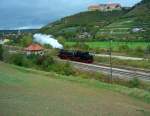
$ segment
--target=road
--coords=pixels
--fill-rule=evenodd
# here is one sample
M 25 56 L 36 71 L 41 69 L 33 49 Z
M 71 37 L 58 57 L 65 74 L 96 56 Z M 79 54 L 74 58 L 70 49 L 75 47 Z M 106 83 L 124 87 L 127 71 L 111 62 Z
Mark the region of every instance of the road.
M 116 58 L 122 60 L 137 60 L 140 61 L 145 59 L 143 58 L 134 57 L 120 56 L 116 55 L 112 55 L 112 58 Z M 102 54 L 92 54 L 99 57 L 110 57 L 110 55 Z
M 148 81 L 150 81 L 150 72 L 146 72 L 142 71 L 131 70 L 116 68 L 112 68 L 113 74 L 111 74 L 115 77 L 118 77 L 124 79 L 131 79 L 135 77 L 136 77 L 141 80 Z M 110 74 L 111 69 L 109 68 L 111 67 L 97 65 L 91 64 L 87 64 L 78 62 L 70 61 L 70 62 L 75 68 L 85 71 L 102 72 L 100 73 Z

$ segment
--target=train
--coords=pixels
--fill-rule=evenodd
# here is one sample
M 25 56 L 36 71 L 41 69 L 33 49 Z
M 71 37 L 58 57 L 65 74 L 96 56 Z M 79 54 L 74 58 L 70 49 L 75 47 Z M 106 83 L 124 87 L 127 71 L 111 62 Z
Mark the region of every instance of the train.
M 77 50 L 78 51 L 64 50 L 63 49 L 59 51 L 58 57 L 61 59 L 69 60 L 74 61 L 85 63 L 93 63 L 94 59 L 93 54 L 92 56 L 89 52 L 85 52 Z

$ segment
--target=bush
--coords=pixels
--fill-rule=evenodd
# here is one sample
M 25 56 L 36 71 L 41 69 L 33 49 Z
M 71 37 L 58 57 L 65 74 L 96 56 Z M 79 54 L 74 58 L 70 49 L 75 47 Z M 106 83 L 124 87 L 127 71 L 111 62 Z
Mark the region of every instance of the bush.
M 33 67 L 34 66 L 32 60 L 28 59 L 27 57 L 22 54 L 17 53 L 15 54 L 8 54 L 10 53 L 6 51 L 4 54 L 4 61 L 6 62 L 20 66 L 29 67 Z
M 59 74 L 70 76 L 68 75 L 74 75 L 75 73 L 72 67 L 69 62 L 64 63 L 56 62 L 52 67 L 51 65 L 51 70 L 53 70 L 53 71 L 58 73 Z
M 3 60 L 3 48 L 1 44 L 0 47 L 0 60 Z
M 137 46 L 135 49 L 136 52 L 144 52 L 144 50 L 141 46 Z
M 71 64 L 67 62 L 67 63 L 56 62 L 52 56 L 50 55 L 41 56 L 35 55 L 31 55 L 27 57 L 29 61 L 30 61 L 34 64 L 31 64 L 36 66 L 36 69 L 40 69 L 46 71 L 53 71 L 58 73 L 59 74 L 67 75 L 68 76 L 74 74 L 74 71 L 71 65 L 69 65 Z M 26 62 L 26 59 L 25 59 L 21 62 L 24 63 L 25 60 Z M 20 65 L 24 65 L 25 67 L 25 64 L 28 64 L 26 63 L 24 64 L 19 64 Z M 18 64 L 18 63 L 17 61 L 17 66 Z M 16 65 L 16 62 L 15 63 Z
M 149 55 L 150 53 L 150 43 L 148 46 L 147 44 L 146 50 Z
M 133 78 L 133 79 L 129 81 L 129 87 L 136 88 L 138 88 L 140 85 L 140 80 L 137 78 Z
M 84 42 L 77 42 L 73 47 L 78 49 L 81 50 L 86 50 L 86 51 L 90 49 L 90 47 Z
M 6 49 L 3 50 L 3 54 L 2 58 L 3 56 L 3 61 L 7 63 L 8 62 L 9 62 L 10 57 L 9 59 L 10 56 L 9 51 Z
M 63 68 L 63 74 L 68 76 L 74 74 L 74 71 L 72 67 L 68 61 L 67 64 L 66 62 L 62 68 Z
M 137 46 L 134 51 L 133 54 L 139 57 L 143 57 L 144 55 L 144 50 L 141 46 Z
M 19 66 L 23 66 L 23 57 L 24 59 L 23 55 L 19 54 L 11 54 L 9 58 L 9 63 L 12 63 Z
M 52 66 L 55 62 L 53 58 L 54 57 L 49 56 L 45 56 L 41 59 L 43 60 L 41 63 L 43 69 L 48 70 L 50 67 L 51 64 Z
M 128 52 L 130 49 L 128 45 L 124 44 L 125 45 L 119 45 L 118 50 L 121 52 Z

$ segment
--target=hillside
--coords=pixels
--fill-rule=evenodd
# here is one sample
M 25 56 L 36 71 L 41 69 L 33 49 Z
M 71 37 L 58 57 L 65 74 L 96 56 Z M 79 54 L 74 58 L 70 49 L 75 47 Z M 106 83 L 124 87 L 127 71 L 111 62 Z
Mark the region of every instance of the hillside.
M 148 21 L 148 20 L 150 17 L 150 1 L 148 0 L 143 0 L 143 1 L 134 6 L 130 12 L 126 14 L 126 16 L 135 17 L 140 19 L 144 21 L 144 20 L 147 21 Z
M 119 86 L 113 86 L 96 81 L 89 80 L 83 79 L 76 77 L 66 77 L 61 75 L 57 75 L 52 73 L 48 73 L 40 71 L 18 67 L 0 62 L 0 115 L 3 116 L 33 116 L 51 116 L 49 115 L 56 116 L 95 116 L 100 114 L 104 116 L 109 116 L 107 115 L 116 116 L 120 116 L 120 115 L 124 116 L 128 115 L 129 116 L 148 116 L 150 112 L 150 104 L 146 103 L 134 98 L 135 97 L 131 97 L 124 95 L 128 93 L 136 97 L 138 96 L 142 97 L 143 96 L 149 98 L 149 93 L 147 92 L 144 93 L 142 90 L 131 89 Z M 119 92 L 110 91 L 114 89 L 119 90 L 123 93 L 123 90 L 125 94 L 120 94 Z
M 67 17 L 63 18 L 60 20 L 50 24 L 42 28 L 41 31 L 43 33 L 52 34 L 56 36 L 63 36 L 67 39 L 80 39 L 80 35 L 82 36 L 83 34 L 83 39 L 105 39 L 109 38 L 128 40 L 149 40 L 150 36 L 150 1 L 148 0 L 143 0 L 143 1 L 139 3 L 132 8 L 128 10 L 122 9 L 124 10 L 118 11 L 106 12 L 94 11 L 90 11 L 84 12 Z
M 150 1 L 148 0 L 143 0 L 142 2 L 134 6 L 131 10 L 118 20 L 114 22 L 113 23 L 106 26 L 102 29 L 100 29 L 98 33 L 99 37 L 101 35 L 109 34 L 115 38 L 121 38 L 130 40 L 132 39 L 141 40 L 139 39 L 146 40 L 150 40 L 149 37 L 150 39 Z M 111 34 L 109 33 L 112 32 Z
M 76 34 L 77 33 L 83 31 L 89 31 L 94 33 L 95 30 L 97 30 L 97 28 L 100 28 L 105 26 L 113 22 L 119 18 L 119 17 L 124 16 L 122 15 L 128 11 L 122 10 L 124 11 L 103 12 L 95 11 L 89 12 L 91 11 L 84 12 L 67 17 L 63 18 L 60 20 L 50 24 L 46 26 L 41 29 L 41 32 L 49 34 L 58 35 L 64 35 L 64 36 L 68 35 L 67 37 L 71 35 L 71 36 L 75 36 Z

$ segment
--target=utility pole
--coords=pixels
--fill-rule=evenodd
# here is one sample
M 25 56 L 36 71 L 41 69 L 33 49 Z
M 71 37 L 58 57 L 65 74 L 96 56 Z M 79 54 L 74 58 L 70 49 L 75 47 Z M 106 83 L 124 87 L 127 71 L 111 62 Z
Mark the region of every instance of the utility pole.
M 146 55 L 149 62 L 150 60 L 150 43 L 149 41 L 146 49 L 147 49 L 146 52 L 147 50 L 147 55 Z
M 112 40 L 110 40 L 110 81 L 112 84 L 113 77 L 112 72 L 113 74 L 112 65 Z

